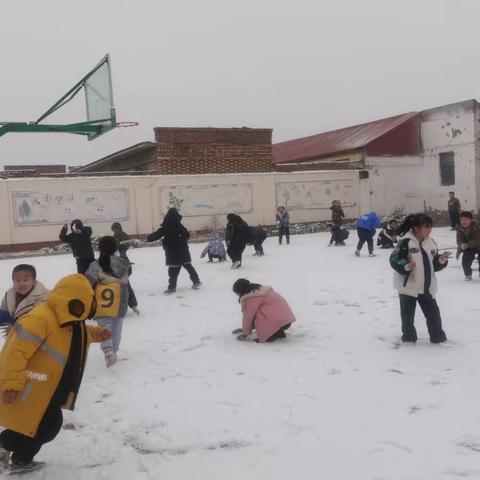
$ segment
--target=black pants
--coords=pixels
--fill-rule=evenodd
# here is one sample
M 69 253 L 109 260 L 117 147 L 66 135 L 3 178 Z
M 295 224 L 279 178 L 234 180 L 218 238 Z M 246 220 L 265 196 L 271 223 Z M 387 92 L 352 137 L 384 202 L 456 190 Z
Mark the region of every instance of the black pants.
M 337 225 L 333 224 L 330 230 L 331 232 L 331 238 L 329 244 L 331 245 L 335 242 L 336 245 L 343 243 L 344 241 L 341 237 L 341 225 Z
M 457 211 L 453 211 L 449 210 L 449 215 L 452 229 L 456 229 L 459 224 L 459 212 Z
M 242 255 L 246 247 L 246 243 L 236 243 L 230 242 L 230 243 L 227 248 L 227 253 L 230 258 L 233 262 L 239 261 L 240 263 L 242 260 Z
M 257 253 L 260 255 L 264 255 L 263 245 L 262 247 L 262 245 L 265 240 L 265 238 L 261 238 L 263 239 L 258 239 L 254 241 L 253 245 L 256 253 Z
M 373 253 L 374 244 L 373 243 L 373 239 L 375 232 L 375 231 L 362 228 L 357 228 L 357 232 L 359 239 L 359 241 L 357 245 L 357 249 L 359 252 L 362 248 L 365 242 L 367 243 L 369 253 Z
M 77 269 L 77 273 L 84 274 L 87 270 L 90 264 L 96 260 L 92 257 L 90 258 L 78 258 L 76 259 Z
M 281 327 L 281 328 L 265 341 L 268 342 L 272 342 L 278 339 L 281 339 L 286 337 L 285 331 L 290 328 L 291 324 L 291 323 Z
M 279 229 L 279 244 L 281 244 L 282 243 L 283 235 L 285 235 L 287 244 L 291 243 L 290 242 L 290 237 L 289 226 L 280 226 Z
M 169 267 L 168 270 L 169 279 L 168 290 L 175 290 L 176 288 L 178 276 L 182 267 L 180 266 L 176 266 L 174 267 Z M 190 276 L 191 281 L 195 284 L 200 283 L 199 277 L 196 271 L 193 266 L 189 263 L 182 266 L 186 269 Z
M 407 342 L 417 342 L 417 334 L 414 325 L 414 320 L 417 301 L 422 311 L 426 318 L 427 326 L 431 343 L 440 343 L 446 340 L 446 335 L 442 328 L 442 323 L 439 308 L 434 298 L 429 294 L 420 294 L 417 298 L 402 294 L 399 294 L 402 326 L 402 341 Z
M 137 299 L 133 289 L 129 281 L 127 285 L 128 289 L 128 304 L 129 308 L 136 308 L 138 305 Z
M 462 263 L 463 270 L 465 276 L 471 276 L 472 274 L 472 265 L 476 254 L 479 253 L 479 250 L 475 248 L 470 248 L 463 250 Z M 480 270 L 480 265 L 479 267 L 479 272 Z
M 27 464 L 31 462 L 36 454 L 39 452 L 43 444 L 50 442 L 56 437 L 60 430 L 62 425 L 63 419 L 61 408 L 56 405 L 50 405 L 47 409 L 39 425 L 36 435 L 32 438 L 11 430 L 5 430 L 0 433 L 0 442 L 1 446 L 12 453 L 12 462 L 22 464 Z

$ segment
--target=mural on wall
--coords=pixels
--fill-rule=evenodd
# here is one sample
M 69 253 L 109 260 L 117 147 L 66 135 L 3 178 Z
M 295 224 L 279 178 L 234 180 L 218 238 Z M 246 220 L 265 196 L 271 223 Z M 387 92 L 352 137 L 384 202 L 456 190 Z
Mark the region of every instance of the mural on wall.
M 356 205 L 356 199 L 357 195 L 354 186 L 353 180 L 349 179 L 339 179 L 337 180 L 330 180 L 299 182 L 281 182 L 276 184 L 276 196 L 278 205 L 284 205 L 290 210 L 326 209 L 330 207 L 333 200 L 339 200 L 343 206 L 347 207 Z
M 98 222 L 116 220 L 126 220 L 130 219 L 128 188 L 113 188 L 111 189 L 95 189 L 83 190 L 77 193 L 71 192 L 36 192 L 18 191 L 12 192 L 13 199 L 14 219 L 16 226 L 57 224 L 69 223 L 73 218 L 78 218 L 85 222 Z
M 159 187 L 159 194 L 160 210 L 163 214 L 171 207 L 177 208 L 184 217 L 218 215 L 232 213 L 253 213 L 253 190 L 251 184 L 213 184 L 211 185 L 198 185 L 190 186 L 184 185 Z

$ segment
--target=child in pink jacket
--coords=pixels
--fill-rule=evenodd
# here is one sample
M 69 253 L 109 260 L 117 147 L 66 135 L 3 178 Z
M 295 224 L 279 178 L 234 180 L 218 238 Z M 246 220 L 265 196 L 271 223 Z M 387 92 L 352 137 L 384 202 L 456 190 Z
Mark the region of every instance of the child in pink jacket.
M 286 338 L 285 330 L 287 330 L 296 319 L 288 304 L 284 298 L 274 291 L 272 287 L 252 283 L 246 279 L 241 278 L 236 281 L 233 286 L 233 290 L 239 297 L 243 315 L 242 328 L 236 329 L 231 333 L 238 334 L 237 340 L 244 341 L 255 330 L 258 338 L 256 342 L 271 342 L 282 338 Z

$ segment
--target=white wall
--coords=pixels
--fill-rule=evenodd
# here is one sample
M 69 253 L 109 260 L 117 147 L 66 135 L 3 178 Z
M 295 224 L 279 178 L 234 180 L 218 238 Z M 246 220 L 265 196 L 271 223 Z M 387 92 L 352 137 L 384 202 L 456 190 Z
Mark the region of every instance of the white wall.
M 367 164 L 370 174 L 369 180 L 372 209 L 383 215 L 389 215 L 396 209 L 403 207 L 406 214 L 431 209 L 443 211 L 447 209 L 448 192 L 453 190 L 461 202 L 462 208 L 470 210 L 478 207 L 478 198 L 476 177 L 479 171 L 475 167 L 475 120 L 473 110 L 458 108 L 440 108 L 428 112 L 422 116 L 421 131 L 424 154 L 417 156 L 389 157 L 367 157 Z M 439 153 L 454 151 L 455 169 L 455 185 L 441 186 L 439 162 Z
M 284 198 L 277 198 L 277 191 L 285 192 L 285 187 L 291 194 L 289 208 L 292 223 L 328 220 L 332 217 L 329 208 L 333 199 L 337 199 L 344 203 L 346 218 L 357 218 L 360 213 L 369 209 L 365 199 L 361 200 L 359 172 L 342 170 L 286 173 L 211 175 L 88 177 L 14 179 L 0 180 L 0 211 L 2 222 L 0 233 L 0 245 L 20 244 L 55 241 L 63 223 L 68 223 L 81 212 L 93 215 L 86 223 L 91 225 L 96 235 L 109 234 L 112 221 L 118 220 L 114 215 L 119 215 L 125 231 L 132 235 L 149 233 L 158 227 L 169 205 L 161 202 L 161 189 L 169 189 L 175 192 L 200 191 L 205 199 L 205 191 L 219 192 L 218 185 L 234 187 L 242 183 L 252 195 L 245 201 L 248 205 L 238 207 L 239 214 L 250 224 L 274 224 L 277 205 L 285 204 Z M 211 213 L 201 214 L 191 213 L 183 218 L 188 229 L 197 230 L 206 228 L 212 220 Z M 121 201 L 113 197 L 108 205 L 99 200 L 98 205 L 85 204 L 87 192 L 103 192 L 118 191 L 122 193 Z M 26 218 L 19 215 L 19 201 L 23 194 L 30 203 L 32 214 Z M 231 210 L 224 210 L 218 217 L 222 226 L 226 223 L 226 214 Z M 211 204 L 222 204 L 212 193 Z M 36 207 L 37 198 L 43 204 Z M 57 197 L 60 204 L 54 203 Z M 276 189 L 281 183 L 281 190 Z

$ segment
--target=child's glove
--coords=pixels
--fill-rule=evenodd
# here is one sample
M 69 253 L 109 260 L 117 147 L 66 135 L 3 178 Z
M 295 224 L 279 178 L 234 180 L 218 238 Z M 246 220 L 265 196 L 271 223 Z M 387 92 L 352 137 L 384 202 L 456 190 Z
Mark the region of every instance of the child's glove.
M 13 320 L 9 312 L 5 310 L 0 310 L 0 325 L 10 325 L 10 327 L 13 323 Z

